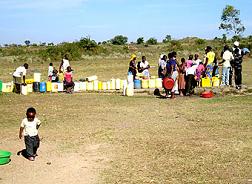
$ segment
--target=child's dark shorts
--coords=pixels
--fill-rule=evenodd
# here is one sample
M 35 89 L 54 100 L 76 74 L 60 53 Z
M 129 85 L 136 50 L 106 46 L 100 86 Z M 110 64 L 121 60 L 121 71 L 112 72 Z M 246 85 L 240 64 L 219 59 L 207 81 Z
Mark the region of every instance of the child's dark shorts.
M 32 136 L 26 135 L 28 136 L 24 136 L 25 143 L 26 147 L 26 152 L 28 157 L 31 157 L 35 155 L 40 144 L 40 140 L 38 135 L 34 136 Z

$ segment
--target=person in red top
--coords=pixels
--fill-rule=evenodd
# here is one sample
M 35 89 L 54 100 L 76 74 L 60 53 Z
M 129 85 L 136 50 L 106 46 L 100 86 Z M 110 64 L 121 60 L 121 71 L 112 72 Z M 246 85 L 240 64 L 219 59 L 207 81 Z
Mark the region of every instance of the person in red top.
M 68 65 L 67 70 L 64 75 L 64 85 L 66 89 L 67 94 L 68 93 L 72 93 L 74 86 L 73 77 L 72 70 L 70 66 L 69 67 Z

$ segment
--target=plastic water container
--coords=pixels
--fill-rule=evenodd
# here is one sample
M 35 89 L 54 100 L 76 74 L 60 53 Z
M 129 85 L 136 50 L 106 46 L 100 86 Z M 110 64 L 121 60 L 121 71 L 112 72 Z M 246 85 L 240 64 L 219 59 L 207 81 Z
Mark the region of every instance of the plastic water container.
M 149 79 L 149 88 L 155 88 L 155 79 Z
M 80 90 L 80 82 L 74 82 L 75 86 L 74 84 L 74 92 L 79 92 Z
M 63 92 L 64 90 L 64 85 L 61 81 L 61 83 L 58 83 L 58 92 Z
M 87 85 L 87 91 L 93 91 L 94 89 L 94 87 L 93 82 L 88 82 Z
M 98 90 L 102 90 L 102 82 L 100 80 L 98 83 Z
M 39 91 L 43 93 L 44 92 L 46 92 L 46 83 L 44 82 L 40 82 L 40 86 Z
M 212 77 L 212 86 L 215 87 L 219 87 L 220 83 L 220 81 L 218 77 Z
M 116 79 L 115 84 L 115 89 L 118 90 L 122 89 L 121 86 L 121 80 L 120 79 Z
M 9 82 L 10 83 L 2 83 L 2 92 L 7 93 L 9 93 L 13 91 L 13 83 Z
M 51 92 L 52 90 L 52 82 L 49 82 L 49 80 L 46 84 L 46 88 L 47 92 Z
M 141 89 L 141 80 L 137 79 L 135 80 L 134 81 L 134 88 L 137 89 Z
M 51 84 L 52 88 L 52 92 L 58 92 L 58 83 L 54 82 L 52 83 Z
M 32 83 L 36 82 L 40 82 L 41 80 L 41 73 L 34 73 L 34 82 Z
M 80 91 L 86 91 L 87 89 L 87 82 L 80 82 Z
M 148 89 L 149 85 L 149 80 L 147 79 L 143 79 L 142 82 L 142 88 L 144 89 Z
M 2 92 L 2 81 L 0 79 L 0 92 Z
M 113 77 L 111 80 L 111 90 L 115 90 L 116 88 L 116 81 Z
M 23 95 L 27 95 L 28 94 L 27 85 L 21 85 L 21 94 Z
M 111 90 L 111 82 L 109 81 L 107 81 L 107 90 Z
M 35 92 L 39 92 L 40 90 L 39 91 L 40 86 L 40 82 L 33 82 L 33 91 Z
M 27 84 L 27 89 L 28 93 L 32 93 L 33 91 L 33 84 Z
M 94 76 L 90 76 L 85 79 L 90 82 L 98 79 L 98 78 L 95 74 Z
M 102 82 L 102 90 L 107 90 L 107 83 L 106 82 Z
M 123 89 L 124 84 L 124 80 L 120 80 L 120 89 Z
M 128 83 L 133 83 L 133 75 L 131 74 L 132 75 L 128 75 L 127 78 Z
M 131 84 L 127 86 L 126 92 L 126 96 L 133 96 L 134 94 L 134 86 L 135 85 Z
M 209 77 L 205 77 L 207 78 L 202 78 L 201 81 L 201 86 L 204 87 L 211 87 L 212 85 L 211 86 L 211 81 Z
M 93 83 L 93 89 L 94 91 L 98 91 L 98 82 L 99 84 L 98 80 L 94 80 Z
M 126 94 L 127 86 L 127 80 L 124 80 L 123 83 L 123 96 L 127 95 Z
M 57 81 L 62 82 L 63 82 L 64 78 L 64 74 L 63 73 L 59 73 L 58 76 L 59 80 Z
M 155 87 L 158 88 L 162 88 L 162 78 L 156 78 L 155 81 Z

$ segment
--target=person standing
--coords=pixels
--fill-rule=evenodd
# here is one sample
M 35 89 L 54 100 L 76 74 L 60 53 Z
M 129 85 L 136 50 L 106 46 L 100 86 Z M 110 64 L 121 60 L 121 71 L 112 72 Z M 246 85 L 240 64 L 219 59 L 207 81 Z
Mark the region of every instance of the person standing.
M 131 72 L 133 76 L 133 79 L 134 81 L 137 73 L 136 60 L 137 58 L 135 54 L 132 54 L 130 60 L 128 72 Z
M 67 71 L 67 67 L 71 65 L 70 64 L 67 54 L 66 54 L 62 60 L 62 61 L 59 68 L 59 73 L 65 73 Z
M 242 50 L 239 47 L 239 43 L 240 42 L 236 41 L 234 43 L 233 53 L 234 59 L 233 65 L 234 63 L 234 67 L 235 83 L 236 89 L 241 89 L 242 81 L 242 63 L 243 59 L 242 61 L 243 54 Z
M 210 78 L 211 79 L 213 75 L 213 68 L 215 64 L 216 58 L 215 54 L 212 50 L 212 47 L 208 46 L 207 47 L 205 50 L 206 55 L 205 60 L 204 67 L 205 65 L 206 71 L 206 76 Z
M 13 76 L 13 82 L 15 86 L 14 87 L 14 92 L 19 93 L 20 95 L 21 91 L 21 85 L 24 84 L 25 84 L 25 77 L 27 72 L 28 66 L 28 64 L 26 63 L 22 66 L 20 66 L 14 71 Z
M 232 53 L 227 45 L 225 45 L 224 48 L 222 56 L 223 61 L 219 63 L 222 64 L 222 84 L 220 85 L 224 86 L 228 86 L 229 84 L 229 78 L 231 66 L 230 61 L 231 61 L 235 58 L 234 57 Z

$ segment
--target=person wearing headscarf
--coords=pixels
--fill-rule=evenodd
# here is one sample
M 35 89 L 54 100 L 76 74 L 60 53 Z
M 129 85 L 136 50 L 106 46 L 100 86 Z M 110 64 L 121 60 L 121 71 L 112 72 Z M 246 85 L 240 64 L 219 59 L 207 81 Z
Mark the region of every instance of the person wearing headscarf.
M 133 76 L 134 81 L 137 73 L 136 60 L 137 58 L 135 54 L 132 54 L 130 60 L 128 72 L 131 72 Z

